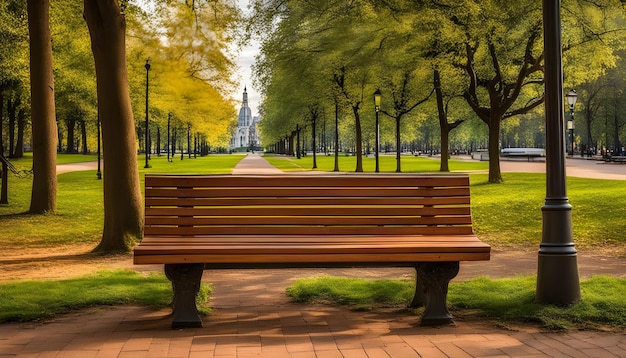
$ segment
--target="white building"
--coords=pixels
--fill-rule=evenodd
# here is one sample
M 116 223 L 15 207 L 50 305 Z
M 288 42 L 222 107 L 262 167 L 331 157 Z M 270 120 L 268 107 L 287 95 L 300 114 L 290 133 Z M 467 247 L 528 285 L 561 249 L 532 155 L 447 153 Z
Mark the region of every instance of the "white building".
M 242 106 L 240 109 L 238 118 L 237 127 L 231 139 L 230 144 L 231 150 L 237 151 L 258 150 L 261 146 L 259 135 L 257 127 L 260 120 L 260 117 L 252 117 L 250 108 L 248 105 L 248 98 L 247 89 L 244 87 Z

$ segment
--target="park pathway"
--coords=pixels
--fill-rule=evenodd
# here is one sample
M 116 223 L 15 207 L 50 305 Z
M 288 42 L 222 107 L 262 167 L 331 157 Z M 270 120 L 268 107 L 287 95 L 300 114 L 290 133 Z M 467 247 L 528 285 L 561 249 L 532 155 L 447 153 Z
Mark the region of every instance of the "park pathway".
M 171 331 L 169 309 L 157 310 L 141 307 L 97 307 L 70 314 L 45 322 L 0 324 L 0 357 L 243 357 L 317 357 L 321 358 L 344 357 L 548 357 L 626 357 L 626 332 L 594 332 L 590 331 L 544 332 L 531 325 L 502 330 L 486 319 L 476 320 L 458 319 L 456 325 L 435 328 L 418 326 L 418 318 L 405 309 L 383 308 L 367 312 L 354 312 L 342 307 L 297 304 L 290 301 L 283 291 L 294 279 L 321 274 L 343 275 L 370 278 L 411 278 L 413 272 L 403 269 L 282 269 L 278 270 L 232 270 L 206 271 L 203 280 L 213 283 L 212 313 L 204 319 L 204 328 Z M 260 156 L 250 155 L 239 164 L 236 173 L 279 173 Z M 477 271 L 463 263 L 460 278 L 477 275 Z M 509 258 L 506 266 L 516 268 L 518 263 Z M 493 271 L 501 271 L 502 267 L 494 267 Z

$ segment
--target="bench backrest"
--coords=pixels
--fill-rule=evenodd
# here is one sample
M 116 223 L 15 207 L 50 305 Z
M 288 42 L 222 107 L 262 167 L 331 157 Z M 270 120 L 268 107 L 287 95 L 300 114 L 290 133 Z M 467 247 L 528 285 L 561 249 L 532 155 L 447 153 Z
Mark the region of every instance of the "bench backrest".
M 148 174 L 145 178 L 145 235 L 155 236 L 240 235 L 453 235 L 472 234 L 469 180 L 467 175 L 361 175 L 355 174 L 327 175 L 161 175 Z

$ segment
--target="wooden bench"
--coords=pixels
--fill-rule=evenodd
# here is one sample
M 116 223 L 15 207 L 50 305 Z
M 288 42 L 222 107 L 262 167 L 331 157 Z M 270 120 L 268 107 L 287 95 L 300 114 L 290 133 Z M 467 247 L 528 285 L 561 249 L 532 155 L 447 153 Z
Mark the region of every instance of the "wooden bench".
M 421 321 L 422 326 L 452 323 L 452 318 L 446 307 L 448 282 L 458 274 L 459 261 L 490 260 L 490 246 L 482 242 L 473 234 L 470 207 L 469 178 L 464 175 L 362 175 L 355 174 L 315 175 L 149 175 L 145 176 L 145 225 L 143 241 L 134 249 L 134 264 L 165 264 L 165 272 L 173 286 L 173 327 L 198 327 L 202 324 L 197 312 L 195 301 L 204 269 L 312 267 L 411 267 L 417 270 L 417 287 L 412 306 L 426 305 Z

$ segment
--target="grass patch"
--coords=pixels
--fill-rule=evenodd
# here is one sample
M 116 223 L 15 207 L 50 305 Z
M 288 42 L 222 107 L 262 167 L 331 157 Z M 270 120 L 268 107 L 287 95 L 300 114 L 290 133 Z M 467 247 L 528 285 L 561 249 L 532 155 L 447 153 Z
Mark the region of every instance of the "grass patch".
M 0 238 L 0 247 L 7 248 L 41 247 L 90 243 L 97 244 L 103 228 L 102 181 L 96 180 L 95 171 L 83 171 L 62 174 L 58 176 L 57 212 L 52 215 L 35 216 L 23 214 L 29 208 L 32 176 L 18 177 L 11 175 L 9 179 L 9 206 L 0 206 L 0 224 L 3 228 Z M 487 184 L 488 174 L 471 174 L 472 210 L 475 231 L 482 240 L 497 248 L 511 247 L 529 249 L 536 249 L 541 241 L 542 219 L 541 207 L 545 199 L 545 174 L 523 173 L 503 173 L 504 184 Z M 624 181 L 579 178 L 569 177 L 568 182 L 568 196 L 573 207 L 572 214 L 574 240 L 577 248 L 584 249 L 602 247 L 605 253 L 613 249 L 616 255 L 626 255 L 626 196 L 623 191 Z M 150 162 L 152 168 L 144 169 L 142 157 L 138 158 L 142 186 L 145 173 L 228 173 L 245 155 L 216 155 L 180 160 L 177 155 L 171 163 L 163 156 L 153 156 Z M 438 161 L 421 157 L 405 157 L 413 161 L 414 171 L 427 171 L 438 166 Z M 293 167 L 296 160 L 275 156 L 266 156 L 270 161 L 284 170 L 288 167 Z M 32 165 L 28 156 L 14 162 L 21 169 L 28 169 Z M 319 156 L 318 161 L 321 168 L 324 160 L 332 167 L 335 158 Z M 458 165 L 472 165 L 485 166 L 484 162 L 459 162 Z M 394 158 L 382 156 L 383 162 L 395 166 Z M 354 157 L 344 157 L 339 159 L 352 161 Z M 64 155 L 79 158 L 83 155 Z M 404 165 L 404 170 L 409 170 L 410 166 Z M 310 160 L 310 155 L 301 161 Z
M 58 176 L 57 193 L 57 210 L 55 214 L 41 215 L 30 215 L 25 213 L 29 210 L 32 185 L 32 175 L 9 176 L 9 205 L 0 207 L 0 225 L 3 229 L 0 233 L 0 247 L 6 250 L 13 249 L 23 249 L 35 247 L 53 247 L 65 245 L 90 244 L 96 245 L 101 238 L 104 218 L 102 180 L 97 180 L 95 170 L 65 173 Z M 189 160 L 186 155 L 182 162 L 179 158 L 169 163 L 165 156 L 154 156 L 150 162 L 153 167 L 145 170 L 141 164 L 139 172 L 142 188 L 145 173 L 230 173 L 234 167 L 244 156 L 240 155 L 212 155 Z M 27 170 L 32 167 L 32 155 L 11 162 L 20 170 Z M 60 157 L 82 158 L 86 156 L 73 154 Z
M 376 280 L 352 279 L 329 276 L 322 276 L 313 278 L 306 278 L 298 280 L 286 289 L 288 295 L 293 298 L 296 302 L 332 302 L 343 305 L 357 306 L 363 308 L 379 305 L 392 306 L 401 305 L 406 305 L 408 301 L 407 297 L 412 295 L 413 290 L 408 282 L 396 280 Z
M 86 162 L 97 161 L 97 154 L 85 154 L 87 155 L 79 154 L 67 154 L 57 153 L 57 164 L 64 164 L 77 163 Z M 32 153 L 27 153 L 31 156 L 32 156 Z
M 471 174 L 472 211 L 475 232 L 481 239 L 497 247 L 510 246 L 536 248 L 541 241 L 542 229 L 542 214 L 541 209 L 545 200 L 545 174 L 519 173 L 503 173 L 504 182 L 499 184 L 489 184 L 487 174 Z M 574 242 L 578 248 L 587 248 L 602 247 L 608 250 L 612 247 L 623 255 L 626 242 L 626 223 L 623 219 L 626 215 L 626 196 L 623 189 L 624 181 L 568 177 L 568 196 L 572 207 L 572 218 Z
M 166 307 L 171 302 L 172 296 L 171 284 L 163 274 L 152 274 L 145 276 L 130 270 L 116 270 L 100 272 L 77 278 L 61 280 L 25 281 L 0 284 L 0 322 L 15 321 L 28 321 L 48 318 L 74 310 L 99 305 L 112 305 L 135 304 L 159 308 Z M 208 313 L 207 300 L 211 292 L 210 286 L 203 284 L 198 297 L 199 309 L 204 313 Z
M 490 318 L 505 325 L 517 323 L 537 323 L 547 328 L 556 330 L 567 329 L 626 328 L 626 298 L 623 294 L 626 290 L 626 279 L 603 276 L 597 276 L 581 281 L 581 301 L 573 307 L 563 308 L 535 303 L 536 278 L 530 276 L 494 280 L 482 277 L 463 282 L 451 282 L 449 290 L 448 299 L 449 307 L 456 316 Z M 297 302 L 312 303 L 330 303 L 350 306 L 357 309 L 385 306 L 408 305 L 414 292 L 414 282 L 406 280 L 371 280 L 325 276 L 313 278 L 307 278 L 295 281 L 287 290 L 287 294 Z

